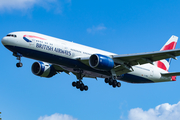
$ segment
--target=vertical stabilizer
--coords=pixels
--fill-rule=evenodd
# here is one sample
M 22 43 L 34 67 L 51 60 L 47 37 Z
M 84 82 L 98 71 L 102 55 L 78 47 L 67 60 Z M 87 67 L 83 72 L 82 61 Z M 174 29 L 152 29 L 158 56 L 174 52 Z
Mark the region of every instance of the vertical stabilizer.
M 169 50 L 175 49 L 177 43 L 178 37 L 173 35 L 171 37 L 161 49 L 160 51 Z M 165 59 L 158 61 L 154 64 L 158 65 L 156 66 L 164 70 L 168 71 L 170 66 L 171 58 L 167 58 L 169 59 Z

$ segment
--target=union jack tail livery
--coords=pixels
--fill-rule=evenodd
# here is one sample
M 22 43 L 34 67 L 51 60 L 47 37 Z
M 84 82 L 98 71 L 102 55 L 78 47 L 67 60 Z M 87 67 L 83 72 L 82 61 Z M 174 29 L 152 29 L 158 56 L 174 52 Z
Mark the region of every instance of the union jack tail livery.
M 160 51 L 169 50 L 175 49 L 177 43 L 178 37 L 173 35 L 171 37 L 161 49 Z M 158 67 L 164 70 L 168 71 L 170 66 L 170 63 L 172 58 L 167 58 L 169 59 L 164 59 L 156 62 L 157 67 Z

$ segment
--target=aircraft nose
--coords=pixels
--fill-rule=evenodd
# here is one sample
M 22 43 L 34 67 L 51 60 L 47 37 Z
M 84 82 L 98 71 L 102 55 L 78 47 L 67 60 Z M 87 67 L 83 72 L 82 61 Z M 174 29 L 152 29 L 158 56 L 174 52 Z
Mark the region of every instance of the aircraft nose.
M 4 36 L 1 41 L 4 46 L 6 42 L 5 37 Z

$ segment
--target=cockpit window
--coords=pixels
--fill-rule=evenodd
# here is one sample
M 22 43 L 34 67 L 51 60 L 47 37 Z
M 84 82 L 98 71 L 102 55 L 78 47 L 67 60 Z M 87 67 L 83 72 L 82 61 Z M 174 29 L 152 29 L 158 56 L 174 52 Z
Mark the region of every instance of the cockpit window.
M 13 34 L 9 34 L 6 36 L 11 37 L 17 37 L 17 36 Z

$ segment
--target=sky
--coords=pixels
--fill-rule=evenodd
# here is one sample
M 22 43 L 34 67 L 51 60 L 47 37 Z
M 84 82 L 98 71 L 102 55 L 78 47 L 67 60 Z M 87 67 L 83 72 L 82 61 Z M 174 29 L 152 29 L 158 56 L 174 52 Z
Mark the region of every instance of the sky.
M 114 88 L 104 83 L 104 79 L 98 78 L 98 80 L 88 78 L 84 78 L 83 82 L 90 87 L 87 92 L 82 92 L 71 85 L 77 78 L 73 75 L 68 75 L 64 73 L 58 74 L 50 78 L 44 78 L 36 76 L 31 72 L 31 66 L 36 60 L 26 58 L 22 58 L 23 68 L 16 68 L 17 61 L 10 51 L 8 50 L 0 43 L 1 59 L 0 76 L 0 117 L 4 120 L 92 120 L 162 120 L 179 120 L 180 116 L 180 77 L 177 77 L 177 81 L 173 82 L 169 82 L 146 84 L 134 84 L 123 82 L 120 88 Z M 114 0 L 112 1 L 104 0 L 36 0 L 0 0 L 0 39 L 7 35 L 8 33 L 16 31 L 31 31 L 40 33 L 78 43 L 118 54 L 126 54 L 159 51 L 169 38 L 173 35 L 180 37 L 180 1 L 176 0 Z M 169 72 L 180 72 L 180 60 L 172 60 Z M 177 48 L 180 48 L 180 43 L 177 43 Z

